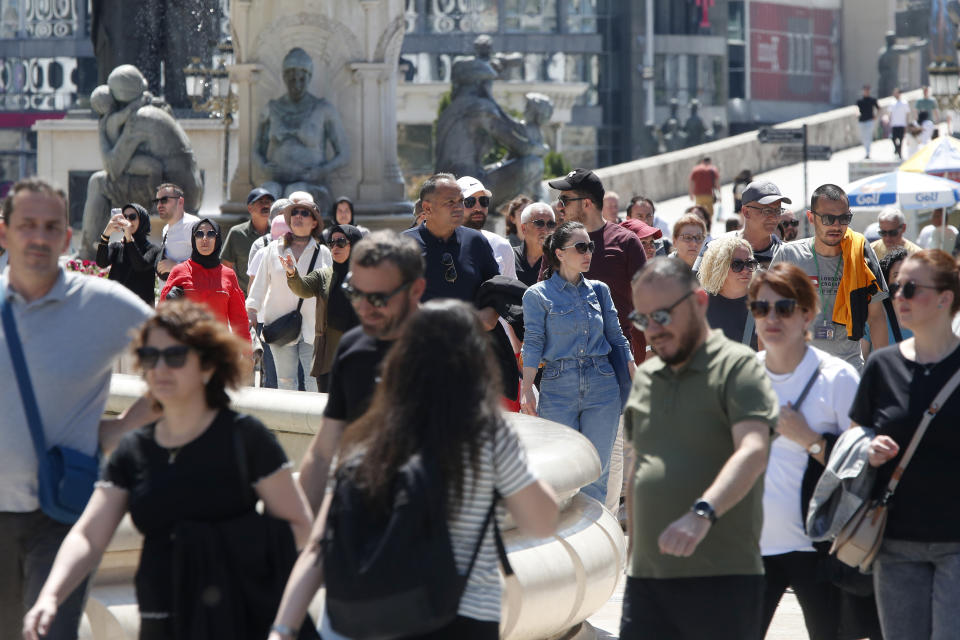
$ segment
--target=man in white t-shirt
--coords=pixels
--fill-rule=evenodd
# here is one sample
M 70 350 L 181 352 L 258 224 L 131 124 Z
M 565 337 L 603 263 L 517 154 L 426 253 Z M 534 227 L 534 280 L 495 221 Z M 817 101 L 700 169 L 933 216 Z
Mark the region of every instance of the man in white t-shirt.
M 490 245 L 499 268 L 500 274 L 516 279 L 515 261 L 512 247 L 507 239 L 483 228 L 488 216 L 488 208 L 492 194 L 478 179 L 468 176 L 463 176 L 457 180 L 464 202 L 463 226 L 475 229 L 482 233 Z
M 177 185 L 170 183 L 164 183 L 159 186 L 153 203 L 156 207 L 158 216 L 166 222 L 162 232 L 162 249 L 158 256 L 156 271 L 161 280 L 165 280 L 170 272 L 176 264 L 186 261 L 192 253 L 191 233 L 193 225 L 198 222 L 199 218 L 184 211 L 184 204 L 183 189 Z
M 895 101 L 888 108 L 888 112 L 891 129 L 891 138 L 893 142 L 895 152 L 898 158 L 902 158 L 901 153 L 901 149 L 906 127 L 911 113 L 911 109 L 909 103 L 901 97 L 900 90 L 894 87 L 893 94 Z
M 958 229 L 952 225 L 948 225 L 944 226 L 944 208 L 939 208 L 932 211 L 931 223 L 922 228 L 917 240 L 917 244 L 924 249 L 941 249 L 950 253 L 954 249 L 958 235 Z

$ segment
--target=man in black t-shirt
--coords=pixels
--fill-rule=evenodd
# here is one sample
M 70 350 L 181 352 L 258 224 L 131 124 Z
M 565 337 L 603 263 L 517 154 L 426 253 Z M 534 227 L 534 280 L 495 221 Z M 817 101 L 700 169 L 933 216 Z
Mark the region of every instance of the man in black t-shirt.
M 302 461 L 299 481 L 315 514 L 323 498 L 330 465 L 345 427 L 365 412 L 379 380 L 379 366 L 392 344 L 399 336 L 407 319 L 415 312 L 425 289 L 424 266 L 420 248 L 413 240 L 390 231 L 378 231 L 367 236 L 352 248 L 351 271 L 344 287 L 347 296 L 351 301 L 361 324 L 344 334 L 335 353 L 330 374 L 328 396 L 321 427 L 313 439 Z
M 867 84 L 863 86 L 863 94 L 856 104 L 860 112 L 859 117 L 859 125 L 861 140 L 866 152 L 866 159 L 870 159 L 870 151 L 876 124 L 876 116 L 879 110 L 878 100 L 870 95 L 871 86 Z

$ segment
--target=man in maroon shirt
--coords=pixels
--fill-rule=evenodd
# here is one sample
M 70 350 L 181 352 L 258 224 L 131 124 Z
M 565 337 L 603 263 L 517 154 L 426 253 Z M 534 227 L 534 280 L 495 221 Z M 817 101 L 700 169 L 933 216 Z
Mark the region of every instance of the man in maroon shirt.
M 633 233 L 604 219 L 602 212 L 605 191 L 601 181 L 594 172 L 586 169 L 575 169 L 564 177 L 549 182 L 549 187 L 561 191 L 556 205 L 561 210 L 566 221 L 576 221 L 583 224 L 596 247 L 590 270 L 584 274 L 586 278 L 602 281 L 608 285 L 624 335 L 630 340 L 635 360 L 638 364 L 644 360 L 646 344 L 642 332 L 634 331 L 628 317 L 633 310 L 631 283 L 633 276 L 647 262 L 640 239 Z
M 704 207 L 709 213 L 712 219 L 714 212 L 714 205 L 719 189 L 719 172 L 716 166 L 712 165 L 709 157 L 703 157 L 700 162 L 692 170 L 689 177 L 689 196 L 696 204 Z

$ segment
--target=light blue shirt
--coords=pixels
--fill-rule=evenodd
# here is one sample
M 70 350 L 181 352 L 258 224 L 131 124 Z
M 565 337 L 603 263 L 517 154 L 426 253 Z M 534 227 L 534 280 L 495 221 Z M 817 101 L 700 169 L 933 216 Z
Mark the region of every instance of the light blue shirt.
M 581 278 L 577 284 L 572 284 L 555 272 L 551 277 L 528 288 L 523 297 L 524 329 L 523 362 L 526 367 L 537 367 L 540 362 L 549 362 L 567 359 L 578 359 L 608 355 L 613 347 L 623 349 L 628 361 L 632 359 L 629 344 L 622 332 L 608 286 L 603 282 Z

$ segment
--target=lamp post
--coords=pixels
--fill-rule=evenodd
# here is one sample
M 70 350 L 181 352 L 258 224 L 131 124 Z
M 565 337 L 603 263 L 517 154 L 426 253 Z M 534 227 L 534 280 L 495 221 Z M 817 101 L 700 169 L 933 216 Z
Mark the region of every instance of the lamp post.
M 206 67 L 201 64 L 200 58 L 194 57 L 184 71 L 187 91 L 194 111 L 207 113 L 210 117 L 222 119 L 224 127 L 224 155 L 222 173 L 222 189 L 224 200 L 228 198 L 228 177 L 230 130 L 238 104 L 238 97 L 230 80 L 228 67 L 232 66 L 234 52 L 231 39 L 227 38 L 218 43 L 214 62 L 216 66 Z

